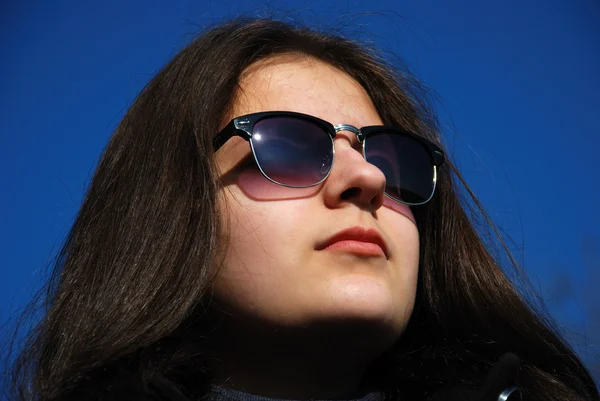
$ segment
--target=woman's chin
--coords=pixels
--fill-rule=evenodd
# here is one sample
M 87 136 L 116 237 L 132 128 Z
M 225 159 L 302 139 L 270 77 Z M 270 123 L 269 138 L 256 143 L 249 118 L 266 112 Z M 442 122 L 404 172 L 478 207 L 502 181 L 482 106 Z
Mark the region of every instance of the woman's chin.
M 315 317 L 310 320 L 321 321 L 329 321 L 333 323 L 340 323 L 344 322 L 359 325 L 363 324 L 374 327 L 394 330 L 403 325 L 400 318 L 403 314 L 397 313 L 396 308 L 391 302 L 381 297 L 379 299 L 367 298 L 361 296 L 349 297 L 345 294 L 336 298 L 324 303 L 319 309 Z
M 401 302 L 389 286 L 376 279 L 357 275 L 353 277 L 347 277 L 338 279 L 328 288 L 323 289 L 321 295 L 314 291 L 314 296 L 310 299 L 311 306 L 307 308 L 306 323 L 319 324 L 342 327 L 347 326 L 357 329 L 379 332 L 383 331 L 393 336 L 400 335 L 407 323 L 413 307 L 413 303 L 403 299 L 406 304 Z

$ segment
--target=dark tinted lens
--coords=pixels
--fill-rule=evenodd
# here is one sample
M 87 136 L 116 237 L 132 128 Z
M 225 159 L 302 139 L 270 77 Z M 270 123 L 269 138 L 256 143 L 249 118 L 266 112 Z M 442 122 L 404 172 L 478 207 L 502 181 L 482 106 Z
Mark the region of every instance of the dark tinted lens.
M 395 199 L 414 204 L 422 203 L 428 200 L 432 194 L 434 189 L 433 176 L 433 164 L 430 152 L 421 142 L 410 136 L 399 133 L 382 131 L 368 136 L 365 145 L 365 153 L 367 161 L 382 170 L 386 178 L 386 193 Z
M 254 126 L 251 141 L 259 166 L 266 175 L 275 182 L 286 185 L 300 187 L 313 185 L 324 179 L 330 171 L 333 157 L 332 150 L 332 139 L 325 129 L 314 122 L 300 118 L 280 116 L 282 117 L 267 117 L 257 122 Z

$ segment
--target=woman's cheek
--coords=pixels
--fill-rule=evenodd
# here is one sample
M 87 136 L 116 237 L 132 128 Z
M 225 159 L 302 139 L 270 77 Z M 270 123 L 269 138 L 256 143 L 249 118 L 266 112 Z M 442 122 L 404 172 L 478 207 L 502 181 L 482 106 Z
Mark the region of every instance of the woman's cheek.
M 405 216 L 407 218 L 414 224 L 416 225 L 416 221 L 412 212 L 409 206 L 404 204 L 399 203 L 393 200 L 386 196 L 384 198 L 383 206 Z

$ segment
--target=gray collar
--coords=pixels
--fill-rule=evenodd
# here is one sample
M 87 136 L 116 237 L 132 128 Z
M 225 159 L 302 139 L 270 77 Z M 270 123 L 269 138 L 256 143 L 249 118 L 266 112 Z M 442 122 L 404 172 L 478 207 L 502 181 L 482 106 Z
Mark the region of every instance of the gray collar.
M 216 386 L 211 386 L 211 390 L 203 401 L 295 401 L 293 400 L 275 399 L 247 393 L 245 392 L 228 388 Z M 371 392 L 358 397 L 359 398 L 339 399 L 339 401 L 383 401 L 384 397 L 382 393 L 376 392 Z M 316 401 L 326 401 L 324 400 L 313 400 Z

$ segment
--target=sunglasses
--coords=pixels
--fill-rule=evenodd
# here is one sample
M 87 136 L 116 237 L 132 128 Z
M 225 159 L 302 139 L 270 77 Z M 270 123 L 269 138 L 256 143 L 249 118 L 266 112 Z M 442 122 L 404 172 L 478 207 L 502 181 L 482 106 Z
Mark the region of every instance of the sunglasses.
M 317 117 L 295 112 L 273 111 L 249 114 L 235 118 L 219 133 L 213 139 L 213 149 L 217 152 L 232 136 L 239 136 L 249 141 L 254 160 L 265 178 L 279 185 L 294 188 L 303 188 L 317 185 L 325 180 L 331 172 L 335 155 L 334 140 L 338 131 L 349 131 L 355 134 L 362 147 L 363 158 L 383 172 L 386 180 L 385 194 L 394 201 L 411 206 L 425 204 L 432 198 L 436 187 L 437 169 L 444 161 L 444 153 L 439 147 L 427 140 L 403 129 L 391 126 L 367 126 L 359 129 L 350 125 L 334 125 Z

